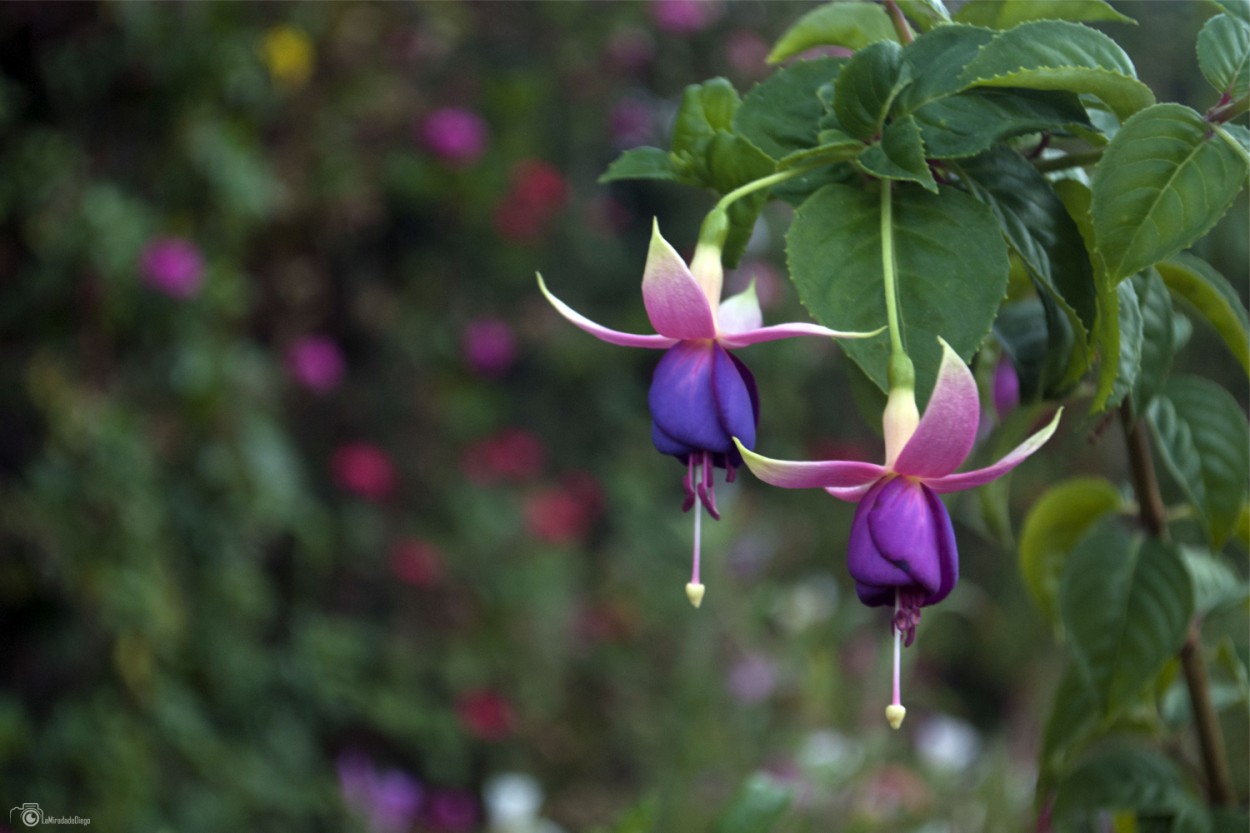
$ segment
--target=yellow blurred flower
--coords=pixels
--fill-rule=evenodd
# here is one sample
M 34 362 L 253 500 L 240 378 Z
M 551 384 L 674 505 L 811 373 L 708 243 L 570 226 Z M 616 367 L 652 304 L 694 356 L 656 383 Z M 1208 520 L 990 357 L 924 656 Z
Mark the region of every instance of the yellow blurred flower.
M 310 78 L 313 70 L 315 55 L 315 49 L 307 34 L 295 27 L 283 25 L 271 28 L 266 34 L 263 46 L 263 56 L 271 76 L 277 83 L 292 88 L 302 87 Z

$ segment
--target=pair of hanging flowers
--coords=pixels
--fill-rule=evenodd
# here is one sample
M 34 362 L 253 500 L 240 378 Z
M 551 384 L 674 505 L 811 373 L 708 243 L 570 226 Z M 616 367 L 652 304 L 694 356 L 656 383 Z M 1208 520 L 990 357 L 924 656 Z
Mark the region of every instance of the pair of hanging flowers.
M 604 341 L 623 346 L 666 350 L 655 369 L 648 396 L 654 447 L 685 465 L 683 512 L 699 505 L 718 520 L 713 479 L 715 468 L 725 469 L 727 483 L 744 463 L 760 480 L 783 488 L 822 488 L 835 498 L 858 504 L 848 543 L 848 565 L 860 601 L 867 606 L 893 606 L 893 698 L 885 713 L 894 729 L 903 721 L 899 679 L 900 647 L 911 646 L 922 608 L 943 601 L 953 589 L 959 576 L 958 551 L 949 515 L 938 494 L 981 486 L 1005 474 L 1040 448 L 1054 434 L 1060 415 L 1004 457 L 986 468 L 957 474 L 976 440 L 981 405 L 972 372 L 946 342 L 936 384 L 922 418 L 916 405 L 912 364 L 901 347 L 892 256 L 885 258 L 885 283 L 892 350 L 889 397 L 883 415 L 885 464 L 838 460 L 803 462 L 774 460 L 754 452 L 761 400 L 752 373 L 731 350 L 763 342 L 799 336 L 866 338 L 883 332 L 842 332 L 806 322 L 764 326 L 754 287 L 721 302 L 723 275 L 721 254 L 727 222 L 721 205 L 706 220 L 689 267 L 654 226 L 642 283 L 643 301 L 656 334 L 630 334 L 604 327 L 577 313 L 549 292 L 540 275 L 539 287 L 558 312 L 578 327 Z M 701 511 L 695 509 L 692 575 L 685 592 L 696 608 L 706 593 L 700 579 Z M 888 211 L 889 186 L 883 187 L 883 209 Z

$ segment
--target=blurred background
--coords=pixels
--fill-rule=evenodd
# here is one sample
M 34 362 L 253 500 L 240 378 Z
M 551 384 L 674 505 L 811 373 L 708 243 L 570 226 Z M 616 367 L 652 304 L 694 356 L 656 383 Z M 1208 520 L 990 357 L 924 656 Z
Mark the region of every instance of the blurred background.
M 605 346 L 561 320 L 535 290 L 534 270 L 571 306 L 619 330 L 649 330 L 637 290 L 653 216 L 687 254 L 712 196 L 658 183 L 596 184 L 596 178 L 623 148 L 663 145 L 683 86 L 722 74 L 743 92 L 770 72 L 763 60 L 774 38 L 813 3 L 663 1 L 648 3 L 2 3 L 0 16 L 0 801 L 88 819 L 101 831 L 480 831 L 705 830 L 753 771 L 794 786 L 800 795 L 783 829 L 962 831 L 1019 829 L 1031 815 L 1038 736 L 1060 663 L 1047 625 L 1030 606 L 1015 569 L 1011 528 L 1050 478 L 1120 469 L 1119 436 L 1076 421 L 1006 488 L 951 501 L 965 567 L 958 592 L 926 616 L 905 664 L 903 732 L 888 730 L 888 614 L 858 606 L 842 562 L 853 509 L 820 493 L 771 491 L 747 476 L 719 493 L 725 520 L 704 525 L 705 603 L 696 612 L 685 599 L 692 531 L 680 508 L 682 466 L 652 450 L 645 396 L 656 354 Z M 879 457 L 875 417 L 862 418 L 847 391 L 860 389 L 834 346 L 808 339 L 746 350 L 764 396 L 760 449 L 775 457 Z M 1210 106 L 1192 51 L 1204 3 L 1115 3 L 1143 25 L 1112 27 L 1160 98 Z M 770 206 L 729 291 L 756 279 L 769 321 L 804 320 L 781 255 L 789 209 Z M 1245 195 L 1203 249 L 1237 287 L 1246 285 Z M 1186 361 L 1221 380 L 1239 377 L 1199 327 Z

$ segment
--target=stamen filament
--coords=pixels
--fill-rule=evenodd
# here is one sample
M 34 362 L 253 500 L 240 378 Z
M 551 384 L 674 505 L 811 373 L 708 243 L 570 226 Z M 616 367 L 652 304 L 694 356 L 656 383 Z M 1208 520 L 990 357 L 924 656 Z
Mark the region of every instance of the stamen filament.
M 899 615 L 901 608 L 900 591 L 896 589 L 895 608 L 895 616 L 892 622 L 891 627 L 893 634 L 893 682 L 892 701 L 885 711 L 887 719 L 892 728 L 896 730 L 900 728 L 907 710 L 901 705 L 900 663 L 902 638 L 899 623 Z
M 686 586 L 686 594 L 693 607 L 698 608 L 701 604 L 705 591 L 704 585 L 700 582 L 701 526 L 702 510 L 696 505 L 694 512 L 692 573 L 690 582 Z M 706 461 L 698 465 L 692 462 L 689 476 L 692 482 L 699 482 L 700 469 L 707 465 Z M 690 460 L 694 460 L 693 454 Z

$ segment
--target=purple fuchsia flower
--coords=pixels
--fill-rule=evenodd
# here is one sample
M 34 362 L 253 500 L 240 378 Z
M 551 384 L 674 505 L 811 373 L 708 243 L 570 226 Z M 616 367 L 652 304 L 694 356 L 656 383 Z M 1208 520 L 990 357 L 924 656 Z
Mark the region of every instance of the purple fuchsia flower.
M 485 122 L 478 114 L 466 109 L 457 107 L 444 107 L 431 113 L 420 125 L 420 139 L 431 153 L 452 165 L 468 165 L 474 162 L 487 150 L 489 132 Z
M 729 351 L 747 345 L 798 336 L 858 338 L 877 334 L 839 332 L 812 323 L 793 323 L 764 327 L 754 286 L 722 302 L 721 242 L 705 242 L 709 236 L 723 241 L 727 222 L 721 214 L 722 226 L 701 240 L 689 267 L 653 224 L 653 234 L 642 281 L 643 301 L 656 334 L 638 335 L 611 330 L 584 317 L 551 294 L 539 274 L 538 286 L 553 306 L 573 324 L 604 341 L 623 346 L 666 350 L 655 370 L 648 397 L 652 420 L 652 439 L 656 449 L 686 464 L 684 512 L 700 502 L 713 519 L 719 519 L 713 485 L 714 468 L 723 468 L 730 483 L 743 460 L 733 442 L 736 436 L 746 449 L 753 448 L 759 415 L 759 398 L 754 378 L 747 366 Z M 700 512 L 695 512 L 692 578 L 686 589 L 692 604 L 699 607 L 704 591 L 700 578 Z
M 958 553 L 949 514 L 937 494 L 973 488 L 999 478 L 1029 457 L 1049 439 L 1057 427 L 1062 408 L 1047 425 L 990 467 L 962 473 L 952 473 L 964 462 L 976 439 L 981 407 L 974 378 L 959 356 L 942 340 L 943 357 L 934 391 L 922 419 L 918 415 L 912 389 L 893 389 L 883 417 L 886 455 L 885 465 L 850 461 L 793 462 L 774 460 L 753 453 L 744 442 L 738 446 L 747 465 L 759 479 L 784 488 L 822 488 L 838 499 L 858 503 L 848 546 L 848 565 L 860 601 L 867 606 L 894 605 L 892 628 L 895 639 L 893 701 L 886 714 L 896 729 L 905 715 L 899 696 L 899 638 L 905 647 L 912 644 L 922 608 L 940 602 L 950 593 L 958 579 Z

